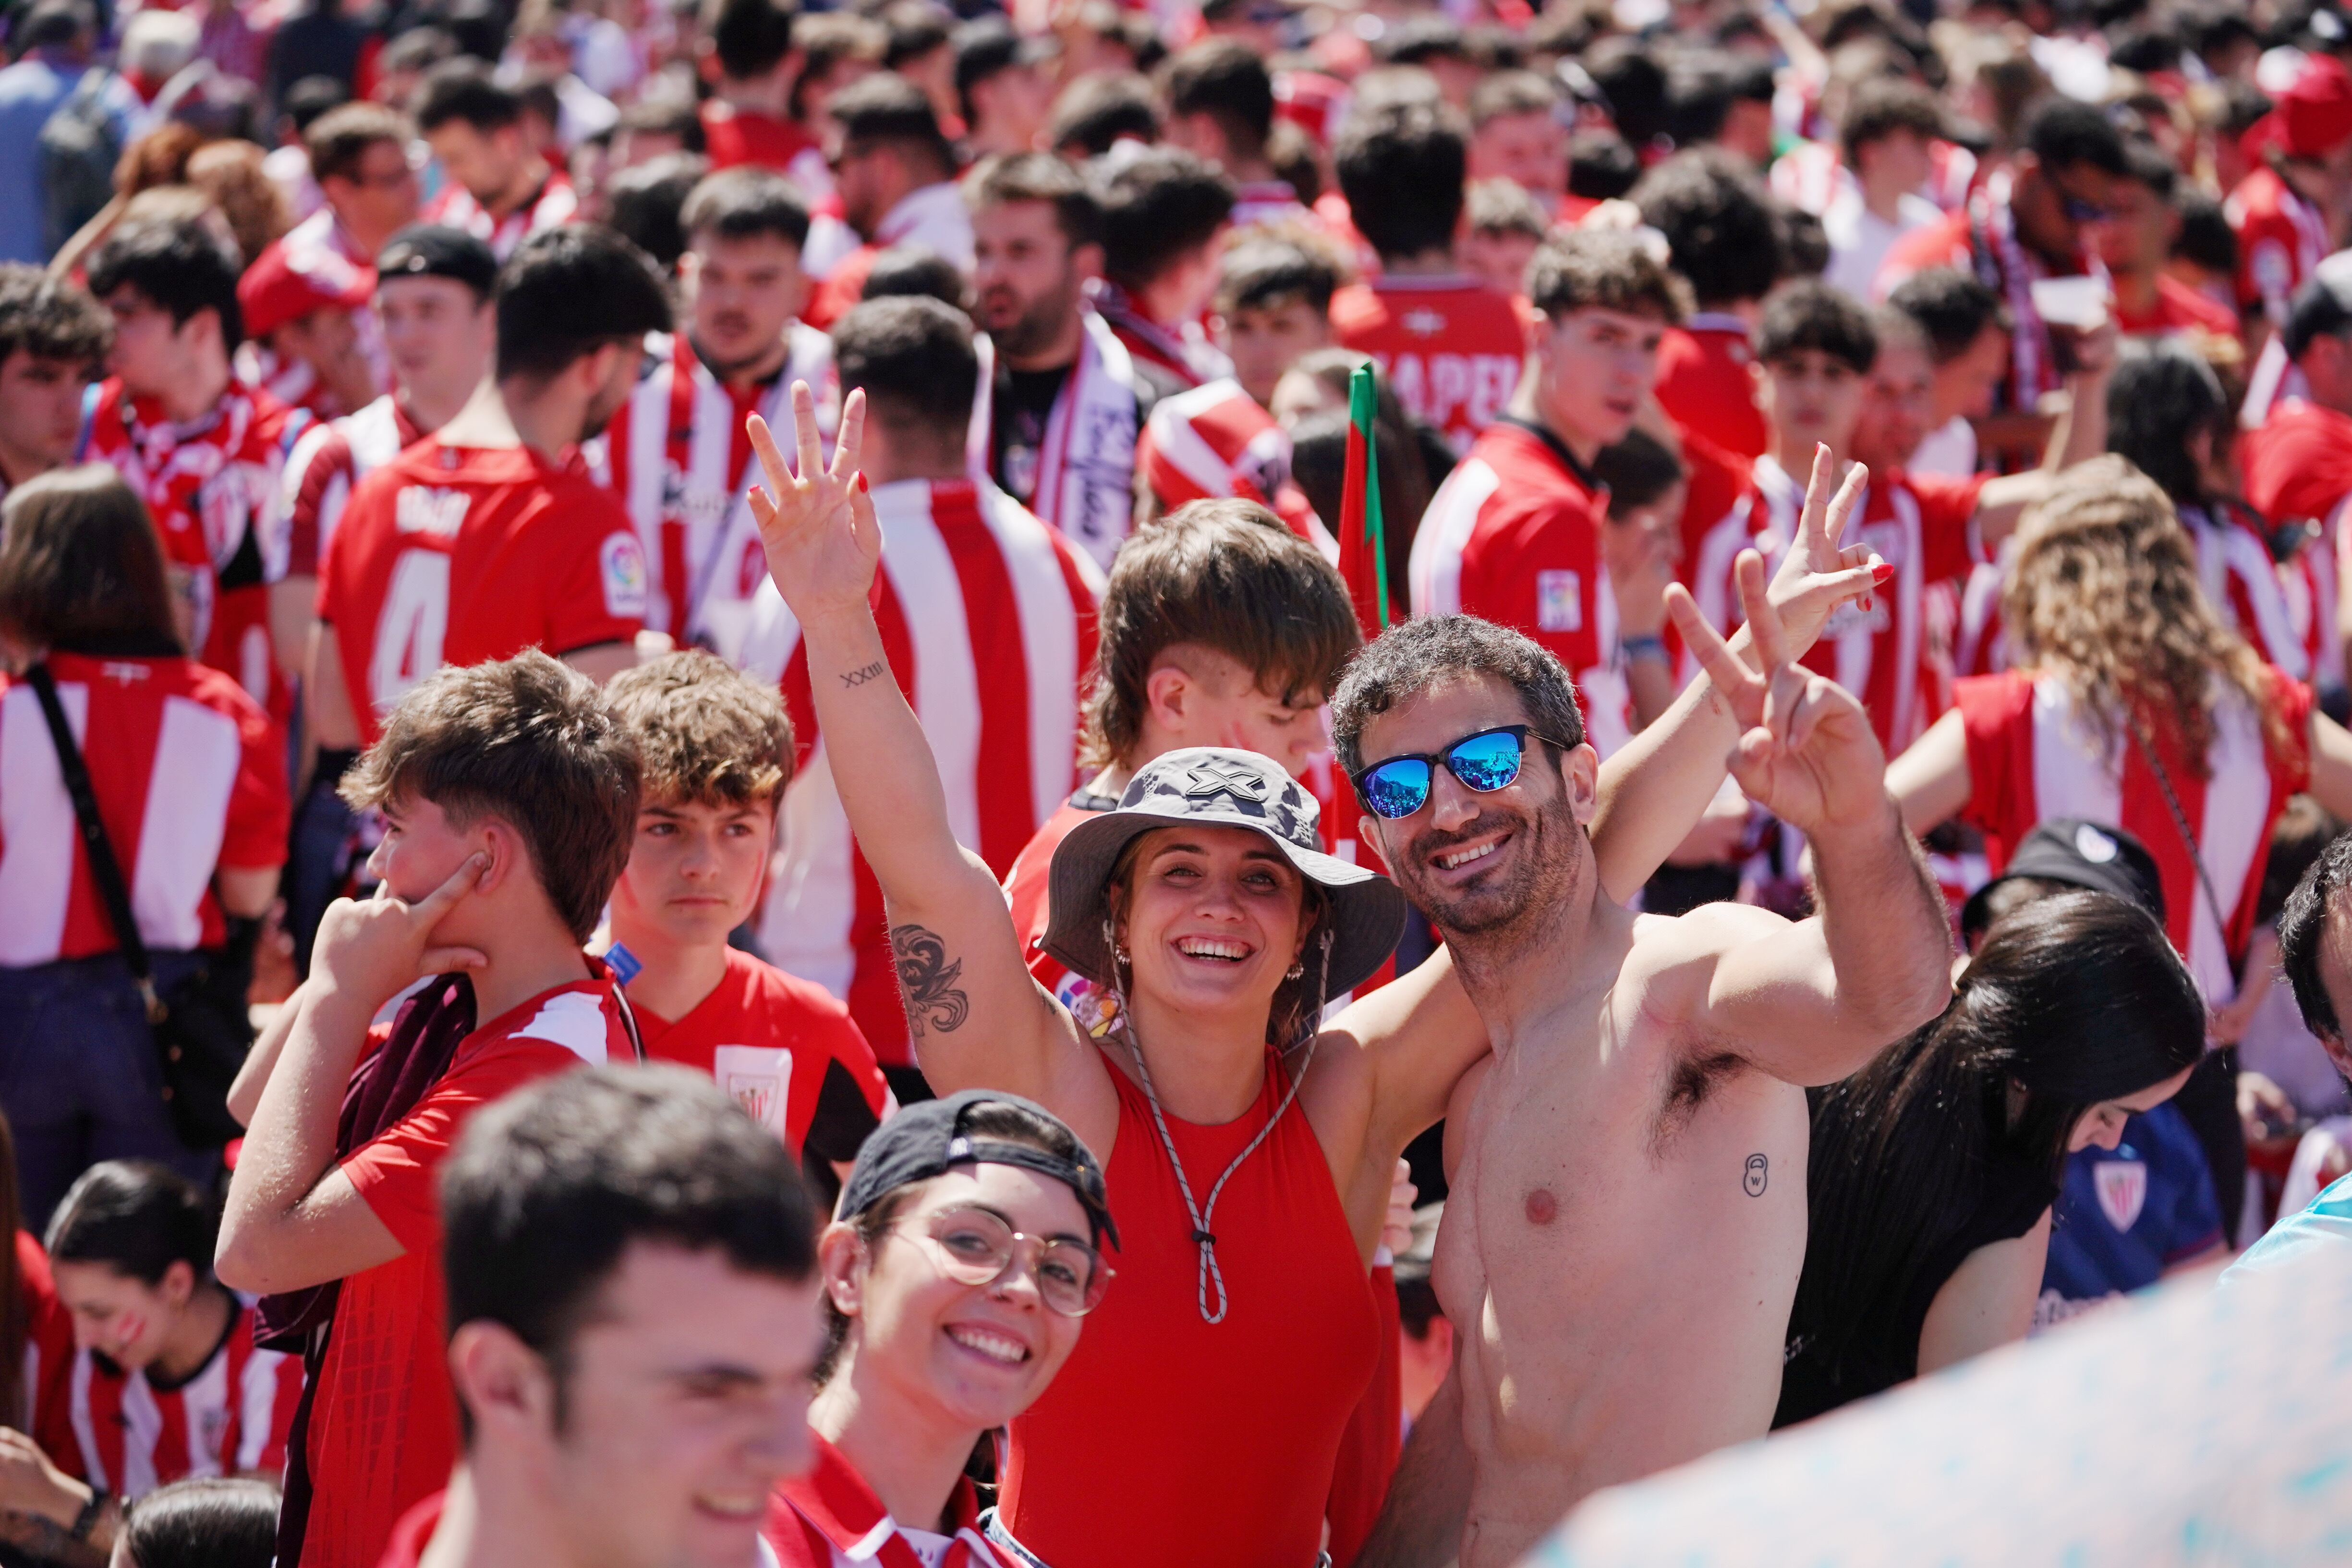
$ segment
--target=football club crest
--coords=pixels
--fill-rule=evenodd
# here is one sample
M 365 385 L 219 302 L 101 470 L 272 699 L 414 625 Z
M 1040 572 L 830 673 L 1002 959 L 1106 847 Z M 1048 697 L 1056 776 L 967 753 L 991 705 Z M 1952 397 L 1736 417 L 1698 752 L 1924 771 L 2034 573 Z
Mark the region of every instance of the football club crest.
M 2119 1234 L 2130 1231 L 2143 1212 L 2147 1191 L 2147 1165 L 2137 1160 L 2116 1160 L 2100 1162 L 2094 1170 L 2096 1194 L 2102 1213 Z

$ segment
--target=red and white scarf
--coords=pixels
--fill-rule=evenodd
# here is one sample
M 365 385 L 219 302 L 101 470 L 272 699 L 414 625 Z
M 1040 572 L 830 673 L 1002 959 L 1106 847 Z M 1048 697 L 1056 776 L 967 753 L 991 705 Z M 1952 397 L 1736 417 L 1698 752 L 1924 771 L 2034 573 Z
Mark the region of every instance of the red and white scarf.
M 1107 569 L 1132 524 L 1132 487 L 1139 426 L 1137 374 L 1129 353 L 1100 314 L 1089 310 L 1080 312 L 1083 333 L 1079 354 L 1054 403 L 1044 432 L 1030 510 Z M 976 415 L 977 450 L 984 468 L 990 447 L 986 415 Z M 992 378 L 984 359 L 981 396 L 987 398 Z

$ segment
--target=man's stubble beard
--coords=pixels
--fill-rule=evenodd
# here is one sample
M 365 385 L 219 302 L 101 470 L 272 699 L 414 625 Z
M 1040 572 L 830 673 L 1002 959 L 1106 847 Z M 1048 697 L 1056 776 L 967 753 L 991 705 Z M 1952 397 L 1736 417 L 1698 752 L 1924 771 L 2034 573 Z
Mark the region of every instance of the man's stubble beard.
M 1450 944 L 1502 955 L 1570 903 L 1579 886 L 1579 855 L 1559 830 L 1555 816 L 1576 826 L 1563 807 L 1517 818 L 1517 864 L 1507 880 L 1445 900 L 1430 897 L 1419 853 L 1412 855 L 1411 879 L 1399 878 L 1401 888 Z M 1457 840 L 1492 830 L 1493 823 L 1483 819 L 1454 837 Z
M 1059 285 L 1026 305 L 1012 323 L 1002 329 L 992 330 L 990 334 L 1000 353 L 1014 358 L 1029 358 L 1052 344 L 1078 310 L 1075 279 L 1066 272 Z

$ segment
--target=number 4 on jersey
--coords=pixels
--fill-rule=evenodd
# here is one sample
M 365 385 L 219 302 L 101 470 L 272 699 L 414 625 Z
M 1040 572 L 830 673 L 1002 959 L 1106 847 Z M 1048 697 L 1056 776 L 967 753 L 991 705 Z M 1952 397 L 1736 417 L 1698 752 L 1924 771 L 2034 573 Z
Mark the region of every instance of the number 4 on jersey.
M 448 616 L 451 556 L 431 548 L 403 551 L 394 565 L 376 626 L 376 637 L 369 672 L 368 690 L 378 714 L 389 713 L 402 697 L 441 665 Z

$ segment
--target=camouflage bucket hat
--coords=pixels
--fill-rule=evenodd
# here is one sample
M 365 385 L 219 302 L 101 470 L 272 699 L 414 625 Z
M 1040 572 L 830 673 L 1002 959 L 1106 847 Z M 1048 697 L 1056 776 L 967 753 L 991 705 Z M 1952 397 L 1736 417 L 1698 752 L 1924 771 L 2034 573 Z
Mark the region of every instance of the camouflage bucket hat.
M 1123 850 L 1138 836 L 1160 827 L 1188 826 L 1237 827 L 1260 834 L 1276 846 L 1300 874 L 1325 889 L 1333 939 L 1326 992 L 1336 997 L 1372 973 L 1391 954 L 1404 925 L 1405 902 L 1394 884 L 1373 870 L 1325 853 L 1320 847 L 1318 803 L 1278 764 L 1257 752 L 1201 746 L 1166 753 L 1139 770 L 1114 809 L 1077 825 L 1055 847 L 1049 871 L 1049 922 L 1042 946 L 1071 971 L 1108 984 L 1112 960 L 1105 941 L 1107 885 Z

